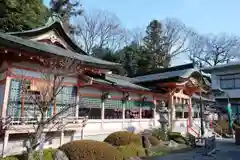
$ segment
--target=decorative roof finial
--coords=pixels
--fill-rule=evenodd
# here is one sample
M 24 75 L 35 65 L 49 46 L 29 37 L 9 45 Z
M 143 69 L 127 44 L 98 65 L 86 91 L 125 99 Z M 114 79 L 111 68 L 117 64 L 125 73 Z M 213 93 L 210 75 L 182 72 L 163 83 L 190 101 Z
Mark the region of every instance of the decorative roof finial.
M 47 22 L 46 25 L 50 25 L 56 22 L 58 22 L 62 24 L 61 17 L 60 15 L 54 12 L 53 12 L 51 16 L 49 17 Z

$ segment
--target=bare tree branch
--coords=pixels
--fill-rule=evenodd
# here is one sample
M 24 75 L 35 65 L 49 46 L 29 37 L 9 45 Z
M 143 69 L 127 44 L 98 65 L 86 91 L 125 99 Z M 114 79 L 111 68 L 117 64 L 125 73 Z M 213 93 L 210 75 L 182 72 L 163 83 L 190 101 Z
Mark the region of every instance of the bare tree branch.
M 202 36 L 195 33 L 190 37 L 188 46 L 189 48 L 189 59 L 201 67 L 206 66 L 215 66 L 215 65 L 227 63 L 235 58 L 240 48 L 240 41 L 239 37 L 227 35 L 228 34 L 214 35 L 206 35 Z
M 60 125 L 62 126 L 64 124 L 59 124 L 59 120 L 62 121 L 70 116 L 75 117 L 75 110 L 77 105 L 80 107 L 88 107 L 83 104 L 77 104 L 76 99 L 77 94 L 72 96 L 74 96 L 70 103 L 64 104 L 66 103 L 60 104 L 64 106 L 60 111 L 58 110 L 54 115 L 48 116 L 47 113 L 51 107 L 53 107 L 56 102 L 56 98 L 62 91 L 65 85 L 65 78 L 70 76 L 73 72 L 75 76 L 78 75 L 82 75 L 83 71 L 79 68 L 79 64 L 72 58 L 51 58 L 43 62 L 43 66 L 38 71 L 41 76 L 40 80 L 33 76 L 32 79 L 26 78 L 26 71 L 22 71 L 22 75 L 17 76 L 22 83 L 21 87 L 21 91 L 24 97 L 28 102 L 32 104 L 31 110 L 25 110 L 29 119 L 31 114 L 34 122 L 32 124 L 35 131 L 34 133 L 30 133 L 29 140 L 30 144 L 27 146 L 27 150 L 28 154 L 31 158 L 33 151 L 38 147 L 40 143 L 40 139 L 43 133 L 46 129 L 50 131 L 57 126 Z M 24 117 L 21 122 L 29 125 L 27 121 L 26 123 Z M 87 116 L 83 115 L 83 119 Z
M 120 25 L 120 21 L 115 15 L 105 11 L 97 10 L 99 11 L 87 12 L 89 13 L 84 13 L 83 16 L 79 17 L 79 26 L 78 24 L 76 28 L 75 37 L 76 41 L 84 45 L 82 45 L 85 51 L 89 54 L 91 54 L 92 48 L 96 46 L 98 47 L 105 48 L 109 48 L 115 50 L 119 48 L 125 40 L 126 31 Z
M 168 54 L 171 58 L 175 56 L 188 51 L 187 44 L 188 37 L 190 33 L 188 31 L 186 27 L 182 22 L 177 19 L 169 18 L 168 18 L 163 21 L 164 27 L 164 33 L 166 46 L 168 46 L 167 53 L 168 51 Z

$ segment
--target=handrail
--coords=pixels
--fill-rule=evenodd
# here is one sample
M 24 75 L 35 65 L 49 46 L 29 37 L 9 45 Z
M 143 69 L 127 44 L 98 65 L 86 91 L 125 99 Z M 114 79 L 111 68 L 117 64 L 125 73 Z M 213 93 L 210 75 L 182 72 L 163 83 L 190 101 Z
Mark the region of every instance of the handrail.
M 197 137 L 199 137 L 199 133 L 196 131 L 191 127 L 188 128 L 191 129 L 196 135 L 197 133 Z
M 216 132 L 212 129 L 208 128 L 206 128 L 208 131 L 212 132 L 216 135 L 220 137 L 222 137 L 222 127 L 218 124 L 213 121 L 212 120 L 213 123 L 221 127 L 221 135 Z M 198 127 L 200 130 L 201 128 L 201 126 L 200 126 L 193 121 L 192 123 Z M 205 129 L 205 127 L 203 128 Z
M 11 119 L 8 123 L 8 125 L 28 125 L 33 124 L 33 125 L 38 123 L 39 121 L 39 119 L 35 117 L 19 117 L 15 118 L 11 118 Z M 74 123 L 79 121 L 77 120 L 83 120 L 87 118 L 85 117 L 77 117 L 72 116 L 68 117 L 59 117 L 58 119 L 54 120 L 53 119 L 54 123 L 59 122 L 64 122 L 68 123 L 72 122 Z M 4 122 L 10 119 L 9 118 L 9 117 L 5 118 L 1 118 L 2 123 L 4 120 Z M 50 118 L 52 117 L 46 117 L 46 119 Z

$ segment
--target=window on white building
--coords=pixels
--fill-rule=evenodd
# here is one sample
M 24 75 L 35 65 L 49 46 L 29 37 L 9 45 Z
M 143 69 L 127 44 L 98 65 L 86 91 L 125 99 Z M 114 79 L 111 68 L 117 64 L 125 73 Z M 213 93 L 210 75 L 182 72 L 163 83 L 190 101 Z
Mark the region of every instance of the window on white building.
M 235 89 L 240 88 L 240 73 L 235 73 L 237 74 L 232 74 L 220 76 L 220 87 L 223 89 Z

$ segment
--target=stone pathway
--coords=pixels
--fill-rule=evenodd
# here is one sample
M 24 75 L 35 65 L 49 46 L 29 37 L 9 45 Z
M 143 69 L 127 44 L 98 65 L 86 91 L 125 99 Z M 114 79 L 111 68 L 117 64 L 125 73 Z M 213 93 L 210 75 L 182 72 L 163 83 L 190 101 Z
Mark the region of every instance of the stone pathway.
M 187 152 L 183 153 L 177 153 L 168 155 L 161 157 L 153 157 L 149 160 L 239 160 L 240 158 L 240 146 L 237 146 L 235 145 L 233 140 L 218 140 L 217 143 L 217 149 L 214 155 L 215 156 L 204 156 L 203 154 L 207 152 L 204 149 L 200 148 L 195 149 L 192 151 Z

